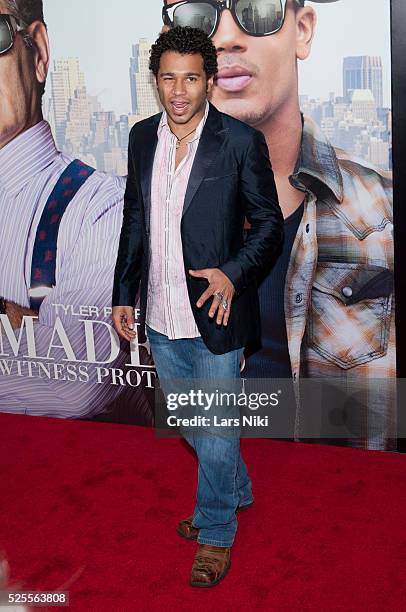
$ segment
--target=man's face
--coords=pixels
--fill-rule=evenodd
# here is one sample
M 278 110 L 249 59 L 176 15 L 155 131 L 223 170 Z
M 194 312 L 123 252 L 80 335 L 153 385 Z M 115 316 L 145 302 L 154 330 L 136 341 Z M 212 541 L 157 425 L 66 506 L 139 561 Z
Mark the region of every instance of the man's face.
M 0 55 L 0 149 L 25 129 L 33 124 L 41 111 L 41 99 L 39 91 L 39 82 L 44 72 L 43 67 L 37 66 L 38 60 L 38 51 L 28 48 L 23 39 L 22 33 L 18 33 L 15 38 L 13 46 L 8 52 Z M 0 0 L 0 14 L 9 14 L 3 1 Z M 35 31 L 36 25 L 32 24 L 27 29 L 30 33 Z
M 304 59 L 310 50 L 310 43 L 303 49 L 303 31 L 298 24 L 292 1 L 288 0 L 285 21 L 280 31 L 273 35 L 258 37 L 248 35 L 239 28 L 229 10 L 224 10 L 218 27 L 212 39 L 217 49 L 219 70 L 212 92 L 211 100 L 218 109 L 259 128 L 275 113 L 285 105 L 293 101 L 297 105 L 298 96 L 297 83 L 297 58 Z M 300 10 L 314 16 L 313 9 L 307 7 Z M 175 3 L 171 0 L 167 4 Z
M 166 51 L 161 55 L 159 71 L 156 79 L 160 100 L 168 115 L 175 124 L 186 124 L 198 113 L 204 109 L 208 93 L 213 85 L 213 78 L 207 79 L 204 69 L 203 59 L 200 54 L 182 54 L 172 51 Z

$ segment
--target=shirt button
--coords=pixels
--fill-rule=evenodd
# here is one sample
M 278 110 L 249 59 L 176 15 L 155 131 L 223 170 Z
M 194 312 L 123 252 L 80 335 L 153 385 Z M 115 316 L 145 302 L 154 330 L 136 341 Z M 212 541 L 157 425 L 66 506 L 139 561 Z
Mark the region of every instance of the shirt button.
M 353 295 L 353 291 L 351 287 L 347 286 L 343 288 L 342 289 L 342 293 L 345 297 L 349 298 Z
M 303 294 L 301 293 L 297 293 L 296 296 L 295 300 L 297 304 L 298 304 L 302 303 L 303 299 Z

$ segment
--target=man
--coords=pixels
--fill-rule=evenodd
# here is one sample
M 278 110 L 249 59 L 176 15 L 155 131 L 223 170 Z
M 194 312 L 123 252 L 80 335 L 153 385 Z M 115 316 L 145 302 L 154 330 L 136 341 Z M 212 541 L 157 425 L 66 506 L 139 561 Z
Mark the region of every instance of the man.
M 310 53 L 316 25 L 316 12 L 302 0 L 247 0 L 222 2 L 185 0 L 165 3 L 162 14 L 167 28 L 199 21 L 217 48 L 219 71 L 210 98 L 218 108 L 262 131 L 268 144 L 280 202 L 285 219 L 285 240 L 275 267 L 260 288 L 261 315 L 263 327 L 262 350 L 247 359 L 244 376 L 258 378 L 293 378 L 297 396 L 299 379 L 320 379 L 324 384 L 320 416 L 316 416 L 316 400 L 309 396 L 307 383 L 301 385 L 301 403 L 296 415 L 296 437 L 338 437 L 349 444 L 374 449 L 393 449 L 396 432 L 396 403 L 394 395 L 395 358 L 395 330 L 393 285 L 392 184 L 388 174 L 332 146 L 314 122 L 300 115 L 297 61 L 306 59 Z M 327 387 L 339 380 L 331 395 Z M 344 398 L 342 403 L 330 403 L 339 397 Z M 303 402 L 308 398 L 312 400 L 308 409 Z
M 49 63 L 49 43 L 43 15 L 42 0 L 0 0 L 0 208 L 2 220 L 0 227 L 0 250 L 2 265 L 0 277 L 0 411 L 65 418 L 91 417 L 103 413 L 123 389 L 123 385 L 98 382 L 87 349 L 94 350 L 94 360 L 105 366 L 113 344 L 117 352 L 119 339 L 111 338 L 106 324 L 111 322 L 110 313 L 104 308 L 109 306 L 123 205 L 124 179 L 94 171 L 78 161 L 74 162 L 57 151 L 48 123 L 42 119 L 41 104 Z M 34 318 L 35 347 L 38 359 L 26 359 L 33 352 L 30 348 L 25 316 Z M 151 422 L 151 414 L 146 399 L 140 397 L 138 408 L 141 422 Z M 109 367 L 123 368 L 130 359 L 127 351 L 122 350 Z M 92 318 L 97 311 L 93 337 L 85 335 L 83 320 Z M 58 336 L 53 330 L 58 316 L 61 323 Z M 131 397 L 134 412 L 139 391 Z M 18 356 L 13 345 L 13 336 L 18 339 Z M 48 364 L 56 364 L 49 375 Z
M 118 333 L 129 341 L 135 337 L 133 308 L 139 284 L 141 288 L 141 332 L 145 320 L 154 361 L 164 392 L 193 387 L 192 378 L 198 384 L 230 390 L 238 388 L 240 358 L 243 346 L 259 338 L 259 309 L 256 282 L 257 276 L 271 261 L 282 235 L 282 218 L 265 140 L 260 132 L 216 110 L 207 100 L 217 69 L 216 49 L 200 29 L 178 27 L 161 35 L 152 48 L 150 62 L 164 112 L 136 124 L 131 131 L 129 145 L 129 169 L 124 204 L 124 213 L 113 291 L 113 319 Z M 212 587 L 224 577 L 230 565 L 230 550 L 237 529 L 236 510 L 252 503 L 251 483 L 239 450 L 239 430 L 231 426 L 226 434 L 209 425 L 200 431 L 182 430 L 183 434 L 197 453 L 200 474 L 194 516 L 179 523 L 178 532 L 186 538 L 199 540 L 191 575 L 191 585 L 201 587 Z M 245 215 L 253 225 L 250 236 L 244 243 L 243 230 Z M 228 408 L 221 407 L 230 418 L 237 418 L 236 403 Z

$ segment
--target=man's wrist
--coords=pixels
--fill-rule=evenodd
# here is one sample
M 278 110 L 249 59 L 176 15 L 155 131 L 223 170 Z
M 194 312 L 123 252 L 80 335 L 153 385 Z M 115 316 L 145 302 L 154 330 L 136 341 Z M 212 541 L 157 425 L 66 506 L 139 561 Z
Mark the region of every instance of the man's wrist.
M 6 304 L 6 300 L 2 297 L 0 297 L 0 314 L 5 314 L 7 313 Z
M 221 271 L 226 275 L 232 284 L 236 295 L 239 295 L 245 288 L 243 281 L 243 276 L 242 269 L 239 263 L 229 260 L 217 268 Z

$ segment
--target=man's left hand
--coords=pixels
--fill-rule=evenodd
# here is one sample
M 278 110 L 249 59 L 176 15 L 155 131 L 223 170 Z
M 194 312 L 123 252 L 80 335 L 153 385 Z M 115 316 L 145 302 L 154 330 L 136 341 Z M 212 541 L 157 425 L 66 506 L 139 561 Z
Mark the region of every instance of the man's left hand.
M 15 303 L 10 301 L 6 301 L 6 314 L 10 322 L 13 329 L 19 329 L 22 324 L 23 317 L 26 316 L 38 317 L 39 312 L 26 307 L 23 307 Z
M 220 270 L 216 268 L 210 268 L 199 270 L 189 270 L 189 273 L 196 278 L 204 278 L 208 280 L 209 286 L 200 297 L 196 304 L 199 308 L 203 306 L 210 297 L 213 296 L 212 303 L 208 314 L 212 319 L 217 313 L 216 324 L 226 326 L 228 322 L 230 314 L 232 300 L 235 293 L 235 289 L 229 278 Z

